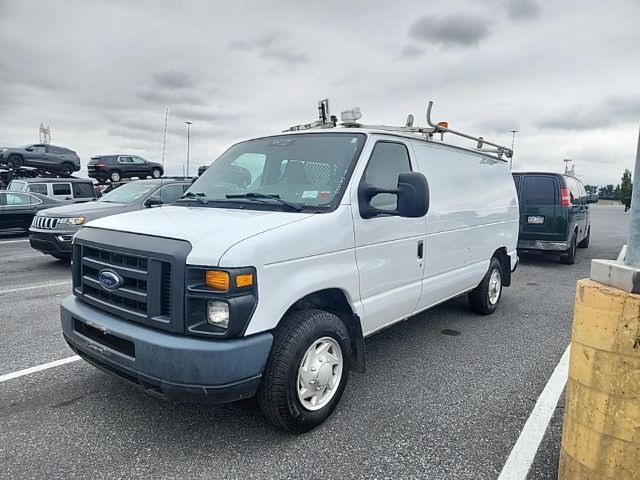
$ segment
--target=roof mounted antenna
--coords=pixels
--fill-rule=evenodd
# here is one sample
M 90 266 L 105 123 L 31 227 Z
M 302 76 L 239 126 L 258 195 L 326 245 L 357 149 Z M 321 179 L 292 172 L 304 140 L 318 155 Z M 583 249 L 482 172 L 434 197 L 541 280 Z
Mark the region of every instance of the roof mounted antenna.
M 315 128 L 332 128 L 336 126 L 337 122 L 337 117 L 333 115 L 330 115 L 329 103 L 329 99 L 327 98 L 318 101 L 318 120 L 312 123 L 302 124 L 293 126 L 283 131 L 283 132 L 304 130 Z
M 441 134 L 441 139 L 445 133 L 449 133 L 473 140 L 477 141 L 476 148 L 477 150 L 481 150 L 485 153 L 495 153 L 500 160 L 503 155 L 509 158 L 511 158 L 513 154 L 512 150 L 506 147 L 486 140 L 482 137 L 476 137 L 448 128 L 448 123 L 444 122 L 434 123 L 431 119 L 431 113 L 433 105 L 433 101 L 429 101 L 426 115 L 429 126 L 433 127 L 435 133 L 437 132 Z M 495 147 L 495 149 L 482 149 L 486 144 Z

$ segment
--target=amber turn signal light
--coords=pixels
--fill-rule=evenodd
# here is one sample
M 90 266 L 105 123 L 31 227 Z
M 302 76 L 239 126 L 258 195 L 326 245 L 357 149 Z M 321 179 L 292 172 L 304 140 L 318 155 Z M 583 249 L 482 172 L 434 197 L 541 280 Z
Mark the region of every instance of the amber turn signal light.
M 252 272 L 248 274 L 241 274 L 237 276 L 235 282 L 237 287 L 239 288 L 252 286 L 254 281 Z
M 220 291 L 228 291 L 230 284 L 230 278 L 228 272 L 213 270 L 207 270 L 205 274 L 205 282 L 206 286 Z

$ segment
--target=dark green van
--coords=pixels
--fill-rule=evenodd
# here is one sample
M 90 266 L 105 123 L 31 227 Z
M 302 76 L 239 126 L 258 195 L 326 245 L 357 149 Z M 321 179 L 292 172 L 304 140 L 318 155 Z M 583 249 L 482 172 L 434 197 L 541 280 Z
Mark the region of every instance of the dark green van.
M 560 259 L 561 263 L 571 264 L 575 263 L 576 247 L 587 248 L 589 244 L 591 223 L 589 209 L 589 198 L 581 181 L 573 177 L 556 173 L 535 172 L 512 173 L 517 190 L 520 208 L 520 220 L 518 250 L 536 250 L 561 252 Z

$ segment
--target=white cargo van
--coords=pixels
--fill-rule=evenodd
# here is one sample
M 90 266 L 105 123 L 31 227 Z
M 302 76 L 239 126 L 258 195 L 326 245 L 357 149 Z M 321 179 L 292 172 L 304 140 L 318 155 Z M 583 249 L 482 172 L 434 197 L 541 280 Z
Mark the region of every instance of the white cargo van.
M 329 416 L 341 398 L 350 370 L 365 371 L 364 337 L 458 295 L 467 293 L 471 309 L 483 315 L 494 312 L 517 264 L 518 203 L 507 160 L 511 150 L 433 123 L 428 115 L 429 127 L 413 127 L 412 116 L 404 127 L 368 126 L 358 123 L 359 109 L 343 112 L 341 126 L 328 113 L 328 101 L 319 103 L 320 119 L 311 124 L 294 127 L 283 134 L 253 139 L 233 145 L 200 176 L 176 205 L 108 217 L 88 223 L 75 237 L 73 252 L 73 295 L 64 300 L 61 311 L 64 336 L 74 351 L 95 366 L 151 390 L 171 396 L 201 396 L 221 403 L 255 395 L 269 420 L 284 430 L 300 432 L 313 428 Z M 452 146 L 437 138 L 447 133 L 475 140 L 475 150 Z

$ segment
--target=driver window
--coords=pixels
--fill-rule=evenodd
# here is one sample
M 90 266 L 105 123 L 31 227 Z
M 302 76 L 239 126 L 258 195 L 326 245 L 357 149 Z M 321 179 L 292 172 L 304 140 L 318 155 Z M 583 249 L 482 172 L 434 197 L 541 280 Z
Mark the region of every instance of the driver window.
M 408 151 L 405 144 L 383 141 L 376 144 L 364 173 L 362 181 L 372 186 L 385 189 L 396 189 L 399 173 L 411 172 L 411 168 Z M 372 198 L 371 205 L 375 208 L 386 210 L 395 210 L 397 207 L 397 199 L 396 195 L 383 193 L 379 194 Z
M 46 153 L 46 151 L 45 146 L 39 145 L 37 145 L 32 147 L 32 153 Z

